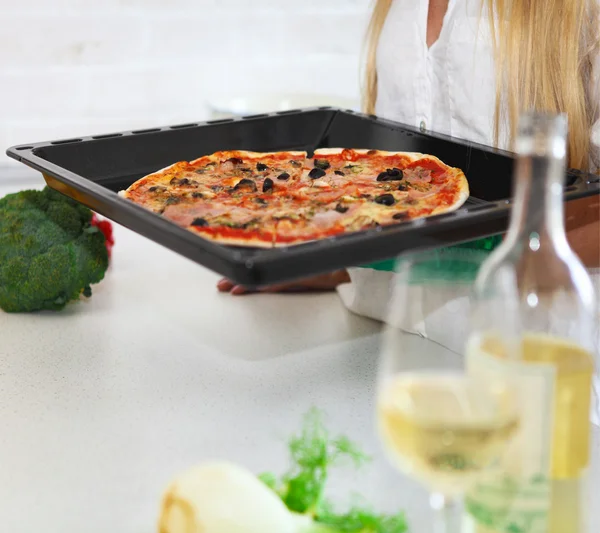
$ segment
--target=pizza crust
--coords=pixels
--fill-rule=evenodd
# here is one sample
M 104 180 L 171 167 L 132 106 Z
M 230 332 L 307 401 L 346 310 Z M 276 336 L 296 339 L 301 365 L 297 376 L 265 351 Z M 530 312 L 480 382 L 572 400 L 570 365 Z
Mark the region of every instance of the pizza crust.
M 324 156 L 331 155 L 337 155 L 341 153 L 345 149 L 339 148 L 322 148 L 314 151 L 314 156 L 320 155 Z
M 118 195 L 125 198 L 132 199 L 132 193 L 143 186 L 149 181 L 153 178 L 158 176 L 162 177 L 163 175 L 167 174 L 176 167 L 184 165 L 188 163 L 178 162 L 158 170 L 139 179 L 131 185 L 125 190 L 118 191 Z
M 283 153 L 293 158 L 306 158 L 308 152 L 302 151 L 291 151 L 269 152 L 258 152 L 242 150 L 233 150 L 229 151 L 221 151 L 203 156 L 190 162 L 191 165 L 205 164 L 211 162 L 219 162 L 234 157 L 238 157 L 242 159 L 248 159 L 252 160 L 257 159 L 278 156 Z
M 385 151 L 373 149 L 355 149 L 333 148 L 322 148 L 314 151 L 314 157 L 321 156 L 331 156 L 338 155 L 345 151 L 353 152 L 357 154 L 364 155 L 370 154 L 376 157 L 389 157 L 400 156 L 407 157 L 414 161 L 428 157 L 433 158 L 447 168 L 447 165 L 446 165 L 434 156 L 429 156 L 425 154 L 415 152 Z
M 469 196 L 469 191 L 464 189 L 460 191 L 460 192 L 457 198 L 454 203 L 448 206 L 442 206 L 435 208 L 429 216 L 437 215 L 452 212 L 457 210 L 464 205 Z
M 221 244 L 234 246 L 258 248 L 262 248 L 266 249 L 271 248 L 278 248 L 290 246 L 295 246 L 315 241 L 315 239 L 308 240 L 300 238 L 292 241 L 280 242 L 270 242 L 251 236 L 244 238 L 222 235 L 214 235 L 198 232 L 188 227 L 189 230 L 205 239 Z
M 186 228 L 193 233 L 213 242 L 229 245 L 245 247 L 268 248 L 276 248 L 299 245 L 318 240 L 318 239 L 302 237 L 300 236 L 294 239 L 287 239 L 284 241 L 275 241 L 271 239 L 267 239 L 258 237 L 250 231 L 245 235 L 239 235 L 215 234 L 191 227 Z
M 433 210 L 430 216 L 435 215 L 452 212 L 462 207 L 470 195 L 469 185 L 465 175 L 459 168 L 447 167 L 449 169 L 446 171 L 452 175 L 449 181 L 457 186 L 459 190 L 458 195 L 454 202 L 448 206 L 441 206 Z M 438 161 L 443 164 L 438 158 L 434 158 Z

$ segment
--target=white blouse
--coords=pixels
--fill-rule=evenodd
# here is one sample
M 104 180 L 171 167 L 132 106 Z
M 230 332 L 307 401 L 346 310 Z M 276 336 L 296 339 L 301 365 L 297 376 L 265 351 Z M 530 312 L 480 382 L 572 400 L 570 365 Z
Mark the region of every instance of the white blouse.
M 439 38 L 429 49 L 425 43 L 429 0 L 394 0 L 382 31 L 377 53 L 378 94 L 375 109 L 377 115 L 432 131 L 487 145 L 493 145 L 493 124 L 496 92 L 494 59 L 492 50 L 489 20 L 485 12 L 481 13 L 481 0 L 450 0 Z M 468 323 L 455 317 L 468 316 L 468 288 L 463 286 L 451 286 L 442 291 L 434 287 L 416 286 L 411 288 L 411 308 L 401 328 L 430 339 L 457 352 L 461 352 L 468 330 Z M 383 321 L 389 318 L 386 313 L 388 301 L 394 274 L 366 268 L 349 268 L 351 283 L 342 285 L 337 289 L 343 302 L 351 312 Z M 596 145 L 600 144 L 600 123 L 596 122 L 591 139 Z M 591 272 L 597 294 L 600 299 L 600 271 Z M 507 148 L 508 141 L 507 131 L 500 129 L 500 148 Z M 600 95 L 598 78 L 592 81 L 594 94 Z
M 493 145 L 493 127 L 496 91 L 494 62 L 488 14 L 481 8 L 483 0 L 450 0 L 438 40 L 429 49 L 426 44 L 428 0 L 394 0 L 381 34 L 377 55 L 378 93 L 376 104 L 376 114 L 394 120 L 429 130 L 488 145 Z M 507 148 L 508 140 L 507 131 L 501 125 L 499 147 Z M 600 144 L 600 121 L 594 129 L 594 144 Z M 598 78 L 593 82 L 596 95 L 600 96 L 599 83 Z

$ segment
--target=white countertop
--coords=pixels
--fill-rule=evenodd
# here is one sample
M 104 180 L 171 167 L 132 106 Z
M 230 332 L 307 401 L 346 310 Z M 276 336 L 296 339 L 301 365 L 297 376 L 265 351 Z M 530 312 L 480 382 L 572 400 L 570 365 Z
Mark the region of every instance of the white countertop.
M 354 476 L 333 476 L 333 495 L 344 494 L 349 498 L 348 484 L 382 511 L 406 510 L 413 533 L 428 531 L 429 521 L 426 493 L 418 485 L 394 472 L 384 458 L 373 427 L 373 404 L 380 324 L 349 314 L 334 293 L 298 295 L 256 295 L 235 298 L 215 291 L 216 275 L 150 241 L 116 225 L 113 263 L 103 283 L 94 286 L 91 300 L 74 304 L 61 313 L 0 314 L 0 530 L 12 533 L 104 533 L 109 532 L 154 533 L 160 498 L 168 480 L 197 462 L 218 458 L 239 462 L 254 471 L 280 471 L 287 466 L 286 438 L 300 427 L 301 416 L 313 405 L 325 410 L 331 431 L 348 434 L 374 456 L 374 462 Z M 0 181 L 0 195 L 43 184 L 39 177 L 26 173 L 23 178 Z M 416 348 L 430 357 L 453 356 L 439 346 L 410 336 Z
M 326 410 L 331 430 L 347 434 L 377 456 L 372 464 L 352 480 L 353 486 L 382 510 L 411 509 L 411 517 L 427 511 L 425 492 L 393 471 L 382 457 L 372 423 L 373 396 L 380 324 L 348 314 L 335 293 L 304 295 L 263 295 L 238 298 L 216 292 L 217 275 L 144 238 L 116 225 L 113 263 L 102 283 L 94 286 L 91 300 L 70 305 L 61 313 L 0 314 L 0 530 L 14 533 L 29 532 L 59 533 L 154 532 L 161 494 L 169 480 L 184 469 L 206 459 L 219 458 L 237 461 L 257 472 L 268 470 L 280 471 L 287 466 L 286 437 L 299 429 L 302 414 L 314 405 Z M 44 185 L 36 179 L 0 183 L 0 196 L 24 188 Z M 350 480 L 343 477 L 334 480 L 334 490 Z

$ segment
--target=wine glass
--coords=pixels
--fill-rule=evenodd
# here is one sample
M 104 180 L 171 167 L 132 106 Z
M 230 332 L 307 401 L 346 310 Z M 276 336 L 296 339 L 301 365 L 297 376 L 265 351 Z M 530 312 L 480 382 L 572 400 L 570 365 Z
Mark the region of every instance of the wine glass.
M 513 388 L 504 377 L 492 375 L 476 379 L 464 372 L 462 353 L 469 331 L 469 293 L 480 264 L 487 255 L 486 250 L 450 249 L 418 253 L 399 260 L 393 278 L 387 325 L 383 338 L 377 398 L 377 417 L 379 434 L 391 463 L 404 473 L 425 485 L 431 492 L 430 502 L 436 518 L 436 531 L 450 533 L 459 530 L 457 510 L 461 497 L 502 454 L 507 444 L 519 426 L 519 415 Z

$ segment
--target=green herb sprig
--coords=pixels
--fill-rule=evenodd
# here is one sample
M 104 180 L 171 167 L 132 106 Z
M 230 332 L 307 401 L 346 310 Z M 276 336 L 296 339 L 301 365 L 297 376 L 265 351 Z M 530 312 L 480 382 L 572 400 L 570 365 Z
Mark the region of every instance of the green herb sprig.
M 322 412 L 313 408 L 305 415 L 301 432 L 291 437 L 289 445 L 291 464 L 289 470 L 279 477 L 269 472 L 261 474 L 259 478 L 278 495 L 290 511 L 312 519 L 311 525 L 304 533 L 405 533 L 408 529 L 404 513 L 400 512 L 395 515 L 378 514 L 366 506 L 356 504 L 344 513 L 336 512 L 332 504 L 324 496 L 330 468 L 349 464 L 356 469 L 370 460 L 357 445 L 344 436 L 331 437 L 324 425 Z

